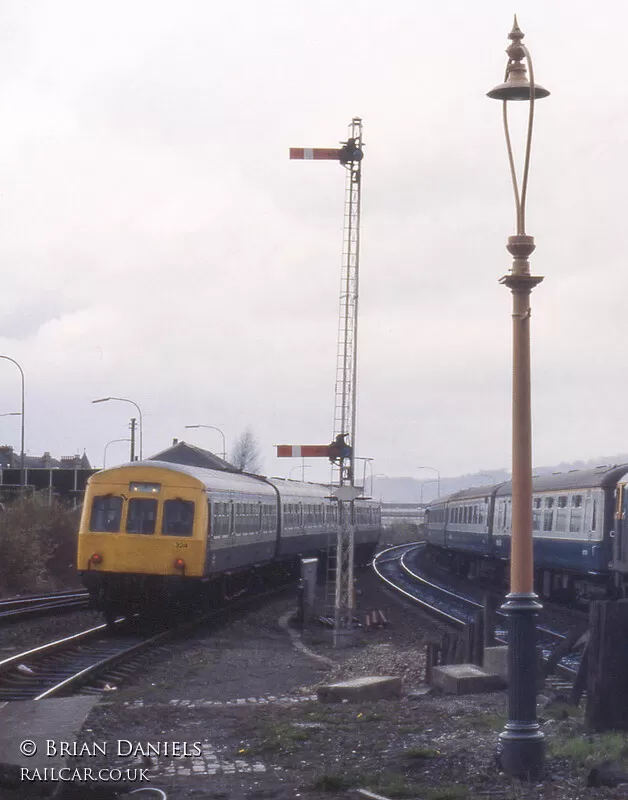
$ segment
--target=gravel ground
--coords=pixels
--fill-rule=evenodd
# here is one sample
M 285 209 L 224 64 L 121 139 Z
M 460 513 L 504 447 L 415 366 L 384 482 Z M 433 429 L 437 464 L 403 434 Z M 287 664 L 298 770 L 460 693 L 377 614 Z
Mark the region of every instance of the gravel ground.
M 369 632 L 361 630 L 353 647 L 335 651 L 320 628 L 305 630 L 302 640 L 310 652 L 298 650 L 280 621 L 294 606 L 294 598 L 287 594 L 246 613 L 237 612 L 218 626 L 198 632 L 194 639 L 177 642 L 157 652 L 150 668 L 128 680 L 120 690 L 108 693 L 90 715 L 78 739 L 83 743 L 108 742 L 108 757 L 83 760 L 83 765 L 147 769 L 151 786 L 160 787 L 170 800 L 264 798 L 325 800 L 358 797 L 357 787 L 365 787 L 383 796 L 443 800 L 478 797 L 500 800 L 586 800 L 627 797 L 628 784 L 617 788 L 586 788 L 586 776 L 605 743 L 598 737 L 581 737 L 579 719 L 567 716 L 571 711 L 555 704 L 540 713 L 552 747 L 544 782 L 531 786 L 507 779 L 499 772 L 496 757 L 497 737 L 505 722 L 506 698 L 504 693 L 458 697 L 429 694 L 424 684 L 424 644 L 444 629 L 420 612 L 409 610 L 379 586 L 373 573 L 360 575 L 359 613 L 383 609 L 389 625 Z M 363 704 L 320 704 L 313 698 L 317 685 L 332 680 L 377 674 L 403 677 L 402 699 Z M 172 742 L 187 743 L 190 756 L 148 753 L 148 745 L 172 748 Z M 133 756 L 112 754 L 118 741 L 141 743 Z M 128 800 L 143 800 L 144 794 L 130 795 Z M 75 797 L 93 797 L 85 791 Z
M 0 661 L 20 651 L 35 647 L 57 639 L 77 633 L 84 629 L 97 626 L 104 623 L 102 614 L 93 610 L 81 610 L 67 612 L 60 614 L 52 614 L 11 622 L 5 622 L 0 625 Z

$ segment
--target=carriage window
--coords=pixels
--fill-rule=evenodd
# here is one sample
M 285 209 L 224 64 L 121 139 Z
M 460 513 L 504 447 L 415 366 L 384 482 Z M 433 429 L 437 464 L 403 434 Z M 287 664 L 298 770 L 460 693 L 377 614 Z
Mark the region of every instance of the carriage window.
M 571 498 L 571 508 L 570 525 L 569 529 L 571 533 L 578 533 L 581 531 L 583 515 L 582 495 L 573 495 Z
M 230 505 L 226 502 L 214 502 L 214 516 L 213 537 L 218 538 L 223 536 L 228 537 L 230 532 Z
M 158 501 L 155 499 L 140 499 L 134 498 L 129 500 L 128 505 L 127 521 L 126 532 L 137 534 L 153 534 L 155 530 L 155 526 L 157 513 L 157 505 Z
M 194 502 L 180 499 L 165 500 L 163 517 L 162 532 L 164 535 L 185 536 L 192 536 L 193 532 L 194 512 Z
M 550 497 L 546 497 L 544 503 L 545 507 L 544 514 L 544 518 L 543 531 L 551 531 L 553 526 L 553 518 L 554 514 L 553 509 L 554 503 L 554 499 Z
M 566 532 L 567 528 L 567 519 L 569 515 L 569 511 L 567 507 L 567 495 L 563 496 L 558 496 L 557 505 L 555 530 L 558 532 Z
M 109 495 L 94 497 L 91 512 L 89 530 L 96 532 L 119 532 L 120 527 L 122 503 L 122 498 Z
M 537 531 L 541 529 L 541 510 L 542 502 L 541 498 L 533 498 L 533 510 L 532 514 L 533 524 L 533 530 Z

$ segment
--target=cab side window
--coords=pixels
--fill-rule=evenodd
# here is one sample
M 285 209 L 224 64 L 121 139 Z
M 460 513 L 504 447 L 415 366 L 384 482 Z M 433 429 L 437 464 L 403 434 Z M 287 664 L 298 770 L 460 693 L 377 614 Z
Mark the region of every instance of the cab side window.
M 165 500 L 164 506 L 162 532 L 165 535 L 182 536 L 192 536 L 193 532 L 194 516 L 194 502 L 180 499 Z
M 109 495 L 97 496 L 93 498 L 92 507 L 90 518 L 89 530 L 95 532 L 119 532 L 120 528 L 122 505 L 122 498 Z
M 153 534 L 155 530 L 158 500 L 154 499 L 149 499 L 131 498 L 128 503 L 127 521 L 126 532 L 136 534 Z

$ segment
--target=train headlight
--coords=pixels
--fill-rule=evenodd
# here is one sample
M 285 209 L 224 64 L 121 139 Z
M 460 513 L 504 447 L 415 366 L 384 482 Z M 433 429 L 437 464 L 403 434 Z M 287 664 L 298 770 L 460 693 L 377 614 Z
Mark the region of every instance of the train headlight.
M 174 565 L 175 569 L 183 571 L 185 568 L 185 563 L 184 559 L 180 558 L 178 558 L 174 561 Z
M 90 559 L 91 563 L 96 564 L 96 565 L 101 564 L 103 560 L 102 556 L 98 553 L 94 553 L 91 557 Z

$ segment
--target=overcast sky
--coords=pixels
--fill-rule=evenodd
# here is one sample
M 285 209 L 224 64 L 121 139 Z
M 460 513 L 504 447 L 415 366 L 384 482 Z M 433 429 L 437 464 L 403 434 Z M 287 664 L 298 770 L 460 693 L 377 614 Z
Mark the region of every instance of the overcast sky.
M 185 431 L 185 424 L 209 424 L 224 430 L 228 449 L 248 425 L 258 439 L 266 474 L 285 475 L 301 462 L 275 459 L 273 444 L 322 444 L 331 440 L 345 175 L 338 163 L 289 161 L 289 146 L 337 147 L 354 115 L 364 121 L 362 252 L 360 275 L 358 455 L 374 458 L 374 473 L 429 478 L 417 465 L 432 465 L 446 475 L 510 466 L 511 294 L 497 282 L 510 266 L 505 240 L 514 230 L 514 209 L 501 123 L 501 106 L 484 94 L 503 80 L 508 36 L 515 10 L 534 60 L 536 80 L 553 93 L 537 105 L 526 228 L 537 242 L 531 269 L 546 279 L 532 294 L 534 464 L 546 464 L 625 451 L 628 268 L 625 248 L 628 120 L 621 32 L 628 22 L 628 7 L 561 0 L 529 2 L 511 9 L 502 0 L 417 2 L 246 0 L 231 4 L 192 0 L 5 0 L 0 9 L 0 259 L 0 353 L 18 359 L 26 374 L 26 448 L 32 454 L 70 455 L 84 450 L 100 466 L 107 441 L 126 437 L 133 407 L 124 403 L 90 404 L 97 397 L 113 395 L 134 399 L 144 412 L 144 455 L 164 449 L 175 436 L 220 453 L 222 440 L 214 430 Z M 12 363 L 0 361 L 0 413 L 19 411 L 19 373 Z M 1 417 L 0 441 L 19 447 L 19 417 Z M 328 479 L 328 464 L 309 460 L 308 479 Z M 127 456 L 124 442 L 109 446 L 108 465 Z M 511 116 L 515 131 L 526 125 L 518 107 Z

